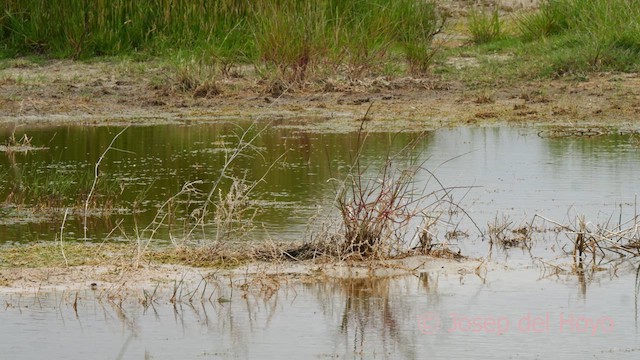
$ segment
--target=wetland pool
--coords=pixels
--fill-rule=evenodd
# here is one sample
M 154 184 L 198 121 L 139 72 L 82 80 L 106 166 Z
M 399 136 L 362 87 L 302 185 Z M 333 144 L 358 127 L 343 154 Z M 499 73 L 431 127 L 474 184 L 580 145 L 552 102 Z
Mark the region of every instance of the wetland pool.
M 190 182 L 197 191 L 205 194 L 219 178 L 226 158 L 239 146 L 239 136 L 252 139 L 252 149 L 236 159 L 225 174 L 256 185 L 251 194 L 252 203 L 259 211 L 253 221 L 254 230 L 247 241 L 260 241 L 267 238 L 278 241 L 306 240 L 315 223 L 338 213 L 334 201 L 339 179 L 344 179 L 357 155 L 364 175 L 375 179 L 390 154 L 397 154 L 411 142 L 414 146 L 393 159 L 395 167 L 421 165 L 425 170 L 416 173 L 415 182 L 422 193 L 438 192 L 447 187 L 449 199 L 466 212 L 455 220 L 454 227 L 469 236 L 452 243 L 467 254 L 483 255 L 486 248 L 481 238 L 489 225 L 502 221 L 515 224 L 530 222 L 535 214 L 563 223 L 574 221 L 576 215 L 584 215 L 589 222 L 598 223 L 629 217 L 636 213 L 636 198 L 640 184 L 640 142 L 636 134 L 552 138 L 538 137 L 539 130 L 513 127 L 443 129 L 424 134 L 412 133 L 369 133 L 365 140 L 359 133 L 312 133 L 293 128 L 276 126 L 256 127 L 244 133 L 251 123 L 216 123 L 212 124 L 139 126 L 127 128 L 115 141 L 100 163 L 99 180 L 109 184 L 105 191 L 112 197 L 108 216 L 96 209 L 89 218 L 87 236 L 92 241 L 121 240 L 152 223 L 159 213 L 158 208 Z M 25 243 L 54 240 L 60 231 L 64 206 L 80 205 L 89 189 L 95 165 L 122 127 L 63 126 L 36 128 L 17 128 L 15 139 L 27 135 L 32 146 L 43 150 L 0 154 L 0 199 L 4 200 L 0 212 L 0 244 Z M 202 199 L 190 194 L 177 198 L 167 219 L 154 235 L 159 244 L 182 238 Z M 84 238 L 83 217 L 70 215 L 65 227 L 64 239 L 69 241 Z M 38 201 L 49 193 L 61 193 L 67 200 L 55 210 L 55 214 L 38 208 Z M 22 188 L 46 188 L 16 205 L 11 202 Z M 215 225 L 197 234 L 206 241 L 215 231 Z M 0 138 L 10 138 L 12 129 L 0 130 Z M 47 183 L 63 183 L 59 188 L 47 189 Z
M 210 279 L 212 285 L 192 300 L 169 301 L 171 288 L 163 288 L 151 307 L 141 305 L 142 289 L 116 300 L 105 297 L 102 289 L 90 291 L 87 286 L 63 291 L 39 291 L 37 286 L 25 293 L 0 292 L 0 353 L 15 359 L 228 359 L 334 358 L 365 359 L 549 359 L 635 359 L 640 350 L 638 320 L 639 285 L 637 261 L 630 259 L 610 268 L 579 275 L 559 271 L 533 260 L 541 253 L 552 259 L 560 251 L 542 240 L 535 248 L 506 250 L 489 272 L 424 270 L 405 277 L 296 279 L 254 290 L 242 290 L 242 277 Z M 426 193 L 449 189 L 450 200 L 465 210 L 452 225 L 469 236 L 446 241 L 464 254 L 484 258 L 491 251 L 481 231 L 500 218 L 516 223 L 530 221 L 536 213 L 563 223 L 579 214 L 595 223 L 636 215 L 636 195 L 640 186 L 640 148 L 636 134 L 556 138 L 540 137 L 537 129 L 512 127 L 443 129 L 428 133 L 370 133 L 361 149 L 362 133 L 312 133 L 288 127 L 271 126 L 248 131 L 254 151 L 237 158 L 227 173 L 256 185 L 251 200 L 261 208 L 254 220 L 257 229 L 245 241 L 298 241 L 312 232 L 316 214 L 335 215 L 336 181 L 346 176 L 357 155 L 367 177 L 374 179 L 390 154 L 398 153 L 410 143 L 415 145 L 394 160 L 394 166 L 422 165 L 413 182 Z M 219 177 L 226 157 L 232 154 L 248 124 L 209 124 L 128 127 L 115 141 L 100 163 L 100 178 L 109 180 L 114 198 L 109 216 L 93 212 L 88 228 L 89 241 L 124 240 L 113 227 L 129 230 L 152 222 L 160 206 L 189 182 L 204 194 Z M 61 208 L 77 204 L 83 173 L 90 178 L 95 165 L 122 127 L 18 127 L 14 138 L 30 137 L 29 146 L 43 149 L 0 153 L 0 245 L 9 246 L 39 241 L 55 241 L 61 226 Z M 171 222 L 156 233 L 159 245 L 171 243 L 201 199 L 180 197 Z M 49 195 L 46 191 L 17 200 L 27 186 L 48 188 L 54 180 L 64 184 L 53 186 L 63 200 L 54 217 L 37 203 Z M 71 214 L 65 228 L 65 241 L 84 238 L 82 217 Z M 0 138 L 10 138 L 12 130 L 0 129 Z M 188 284 L 185 294 L 203 291 Z

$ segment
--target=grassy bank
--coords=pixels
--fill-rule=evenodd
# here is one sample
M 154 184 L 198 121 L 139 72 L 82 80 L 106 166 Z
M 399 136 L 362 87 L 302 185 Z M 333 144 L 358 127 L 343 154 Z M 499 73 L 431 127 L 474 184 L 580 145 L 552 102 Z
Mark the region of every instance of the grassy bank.
M 439 74 L 453 73 L 449 78 L 491 83 L 502 81 L 565 76 L 582 77 L 593 71 L 637 71 L 640 51 L 640 9 L 632 0 L 545 0 L 537 9 L 504 11 L 501 7 L 468 6 L 461 18 L 446 21 L 444 13 L 433 1 L 399 0 L 350 1 L 322 0 L 307 2 L 294 0 L 258 1 L 154 0 L 138 6 L 129 0 L 102 1 L 58 0 L 55 7 L 43 0 L 4 0 L 4 12 L 0 16 L 0 57 L 36 55 L 46 57 L 84 59 L 102 56 L 122 56 L 136 59 L 165 58 L 175 63 L 183 77 L 201 77 L 190 82 L 212 88 L 212 77 L 228 74 L 234 64 L 250 64 L 277 71 L 281 78 L 295 81 L 306 80 L 311 72 L 321 78 L 337 72 L 355 78 L 375 74 L 424 74 L 434 69 Z M 461 70 L 446 64 L 450 57 L 474 57 L 480 59 L 478 68 Z M 445 33 L 454 35 L 462 31 L 469 39 L 460 46 L 448 44 L 446 35 L 436 46 L 433 37 L 444 28 Z M 510 57 L 506 63 L 484 58 L 498 54 Z
M 577 71 L 600 70 L 638 71 L 638 59 L 640 52 L 640 8 L 634 0 L 550 0 L 545 2 L 539 12 L 522 18 L 519 24 L 521 35 L 525 41 L 544 42 L 545 38 L 555 38 L 550 45 L 553 52 L 551 63 L 553 73 L 560 75 Z
M 410 69 L 424 72 L 432 56 L 431 42 L 441 23 L 433 3 L 408 0 L 341 1 L 337 0 L 321 0 L 310 2 L 291 0 L 249 2 L 233 0 L 210 1 L 202 0 L 158 0 L 137 4 L 129 0 L 102 1 L 72 0 L 57 0 L 54 6 L 43 0 L 4 0 L 4 12 L 0 17 L 0 47 L 5 56 L 36 54 L 67 58 L 83 58 L 105 55 L 133 55 L 149 56 L 185 53 L 195 57 L 224 64 L 244 62 L 271 64 L 295 78 L 303 78 L 308 68 L 324 61 L 336 66 L 345 64 L 355 69 L 394 62 L 403 57 Z
M 441 59 L 438 71 L 452 78 L 479 84 L 511 83 L 515 81 L 550 78 L 565 78 L 584 80 L 590 73 L 606 71 L 633 72 L 640 70 L 640 23 L 640 7 L 632 0 L 546 0 L 535 10 L 501 13 L 492 8 L 470 11 L 465 20 L 470 41 L 468 46 L 448 49 Z M 452 57 L 478 58 L 477 66 L 462 72 L 444 62 Z

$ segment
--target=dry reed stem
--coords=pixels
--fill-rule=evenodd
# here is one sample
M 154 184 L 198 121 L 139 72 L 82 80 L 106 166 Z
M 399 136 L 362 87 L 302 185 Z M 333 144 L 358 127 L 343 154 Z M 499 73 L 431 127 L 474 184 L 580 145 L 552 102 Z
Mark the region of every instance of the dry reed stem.
M 571 254 L 574 266 L 574 271 L 583 271 L 588 259 L 590 259 L 591 269 L 597 269 L 601 263 L 611 255 L 615 253 L 619 258 L 640 256 L 640 219 L 636 213 L 633 218 L 623 223 L 621 220 L 613 229 L 609 228 L 608 223 L 603 225 L 596 225 L 587 221 L 584 216 L 578 216 L 575 224 L 563 224 L 540 215 L 536 213 L 533 220 L 534 222 L 538 218 L 555 225 L 572 241 L 573 247 Z
M 113 149 L 113 145 L 119 136 L 127 130 L 130 126 L 129 124 L 117 134 L 114 137 L 107 148 L 104 151 L 96 163 L 94 169 L 94 180 L 92 186 L 88 195 L 87 196 L 84 207 L 84 218 L 83 222 L 84 238 L 86 241 L 87 237 L 87 225 L 88 211 L 89 203 L 94 192 L 98 181 L 99 173 L 99 167 L 104 158 L 109 151 Z
M 64 248 L 63 245 L 63 237 L 65 225 L 69 209 L 67 208 L 66 207 L 62 223 L 60 229 L 60 247 L 61 253 L 64 259 L 66 267 L 69 267 L 69 263 L 65 254 Z

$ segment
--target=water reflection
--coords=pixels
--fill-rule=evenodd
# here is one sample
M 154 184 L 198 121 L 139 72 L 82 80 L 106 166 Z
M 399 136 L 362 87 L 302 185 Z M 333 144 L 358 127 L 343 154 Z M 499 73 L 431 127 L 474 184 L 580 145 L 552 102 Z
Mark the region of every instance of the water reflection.
M 398 351 L 408 352 L 409 359 L 416 357 L 415 349 L 412 345 L 416 339 L 411 337 L 407 338 L 402 330 L 402 323 L 407 321 L 407 314 L 410 310 L 391 304 L 392 280 L 387 278 L 379 279 L 363 278 L 365 279 L 347 279 L 336 282 L 308 285 L 313 291 L 317 292 L 319 304 L 331 304 L 329 309 L 323 309 L 326 317 L 335 322 L 339 331 L 335 334 L 334 343 L 344 348 L 344 351 L 350 351 L 362 358 L 372 355 L 371 350 L 375 348 L 374 354 L 383 358 Z
M 119 206 L 130 212 L 114 217 L 122 222 L 123 227 L 131 229 L 137 224 L 149 223 L 159 205 L 178 192 L 185 183 L 200 180 L 204 181 L 197 185 L 199 191 L 206 192 L 218 177 L 229 151 L 237 146 L 243 128 L 235 124 L 217 124 L 204 126 L 155 126 L 130 128 L 115 141 L 114 147 L 123 151 L 110 151 L 101 164 L 100 174 L 118 181 L 122 189 Z M 246 179 L 248 183 L 258 182 L 255 192 L 257 202 L 264 209 L 255 220 L 273 236 L 298 239 L 311 216 L 317 212 L 317 205 L 325 204 L 333 197 L 334 184 L 326 181 L 332 177 L 343 178 L 359 147 L 357 134 L 339 135 L 301 133 L 279 128 L 269 128 L 253 142 L 257 150 L 239 158 L 228 172 L 228 176 Z M 46 145 L 50 150 L 10 155 L 19 157 L 13 162 L 0 156 L 0 167 L 19 169 L 26 167 L 38 170 L 44 174 L 56 168 L 90 172 L 115 135 L 122 128 L 102 127 L 75 127 L 23 130 L 31 136 L 33 145 Z M 59 220 L 36 223 L 35 219 L 30 224 L 14 224 L 10 221 L 0 222 L 0 241 L 28 241 L 51 238 L 59 227 Z M 368 140 L 372 145 L 363 150 L 362 161 L 376 168 L 388 153 L 398 151 L 421 134 L 371 134 Z M 94 238 L 100 239 L 113 230 L 112 222 L 104 222 L 104 218 L 95 218 L 90 231 Z M 4 180 L 0 198 L 6 198 L 18 177 L 13 175 Z M 67 239 L 72 239 L 80 233 L 79 221 L 70 221 Z M 255 128 L 247 136 L 255 136 L 261 129 Z M 190 214 L 188 207 L 182 215 Z M 10 133 L 0 133 L 0 138 Z
M 194 286 L 182 291 L 176 302 L 170 302 L 172 290 L 157 295 L 156 301 L 144 308 L 133 293 L 123 300 L 110 300 L 94 292 L 79 292 L 77 313 L 74 309 L 75 292 L 4 296 L 0 316 L 0 350 L 12 355 L 12 359 L 55 358 L 77 359 L 92 358 L 97 354 L 106 359 L 141 359 L 259 358 L 266 359 L 328 357 L 402 359 L 499 358 L 553 358 L 576 359 L 594 355 L 599 358 L 629 359 L 637 357 L 638 328 L 637 323 L 637 277 L 634 271 L 590 282 L 590 293 L 586 297 L 579 279 L 560 275 L 555 278 L 541 278 L 537 269 L 492 272 L 483 280 L 472 274 L 425 273 L 406 277 L 285 281 L 276 286 L 267 285 L 268 280 L 263 279 L 247 288 L 239 278 L 238 287 L 231 290 L 226 279 L 202 292 L 201 287 L 193 297 Z M 216 300 L 223 294 L 230 302 Z M 499 334 L 496 325 L 501 321 L 502 327 Z

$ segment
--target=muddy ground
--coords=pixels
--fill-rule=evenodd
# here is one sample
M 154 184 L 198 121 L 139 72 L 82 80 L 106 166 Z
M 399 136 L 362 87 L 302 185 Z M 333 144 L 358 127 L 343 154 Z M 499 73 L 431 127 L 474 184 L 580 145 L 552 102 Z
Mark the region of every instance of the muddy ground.
M 203 282 L 231 284 L 243 287 L 269 284 L 275 286 L 292 281 L 314 281 L 331 278 L 388 277 L 417 274 L 421 272 L 464 278 L 465 276 L 482 277 L 488 271 L 503 267 L 474 260 L 464 259 L 457 260 L 434 258 L 423 256 L 415 256 L 403 259 L 381 261 L 317 263 L 310 261 L 277 263 L 254 262 L 231 270 L 200 268 L 178 265 L 147 264 L 137 268 L 111 265 L 89 266 L 0 269 L 0 294 L 35 294 L 39 292 L 56 291 L 72 292 L 92 290 L 107 295 L 115 294 L 138 297 L 142 296 L 142 290 L 159 289 L 166 292 L 177 286 L 194 287 Z
M 637 127 L 637 119 L 640 112 L 640 76 L 636 74 L 594 74 L 584 81 L 555 79 L 516 83 L 489 89 L 474 89 L 460 82 L 444 80 L 438 76 L 391 78 L 387 77 L 365 78 L 360 80 L 328 79 L 290 87 L 275 80 L 257 79 L 247 67 L 239 67 L 233 75 L 218 78 L 214 89 L 176 90 L 176 81 L 165 67 L 151 63 L 140 64 L 107 62 L 87 63 L 53 60 L 37 65 L 13 59 L 0 73 L 0 124 L 28 124 L 33 125 L 71 123 L 88 125 L 210 122 L 238 118 L 273 120 L 277 123 L 298 126 L 310 130 L 353 130 L 360 126 L 359 121 L 366 113 L 370 130 L 428 130 L 447 126 L 501 124 L 518 125 L 547 125 Z M 461 63 L 460 71 L 474 63 L 468 59 L 450 59 Z

